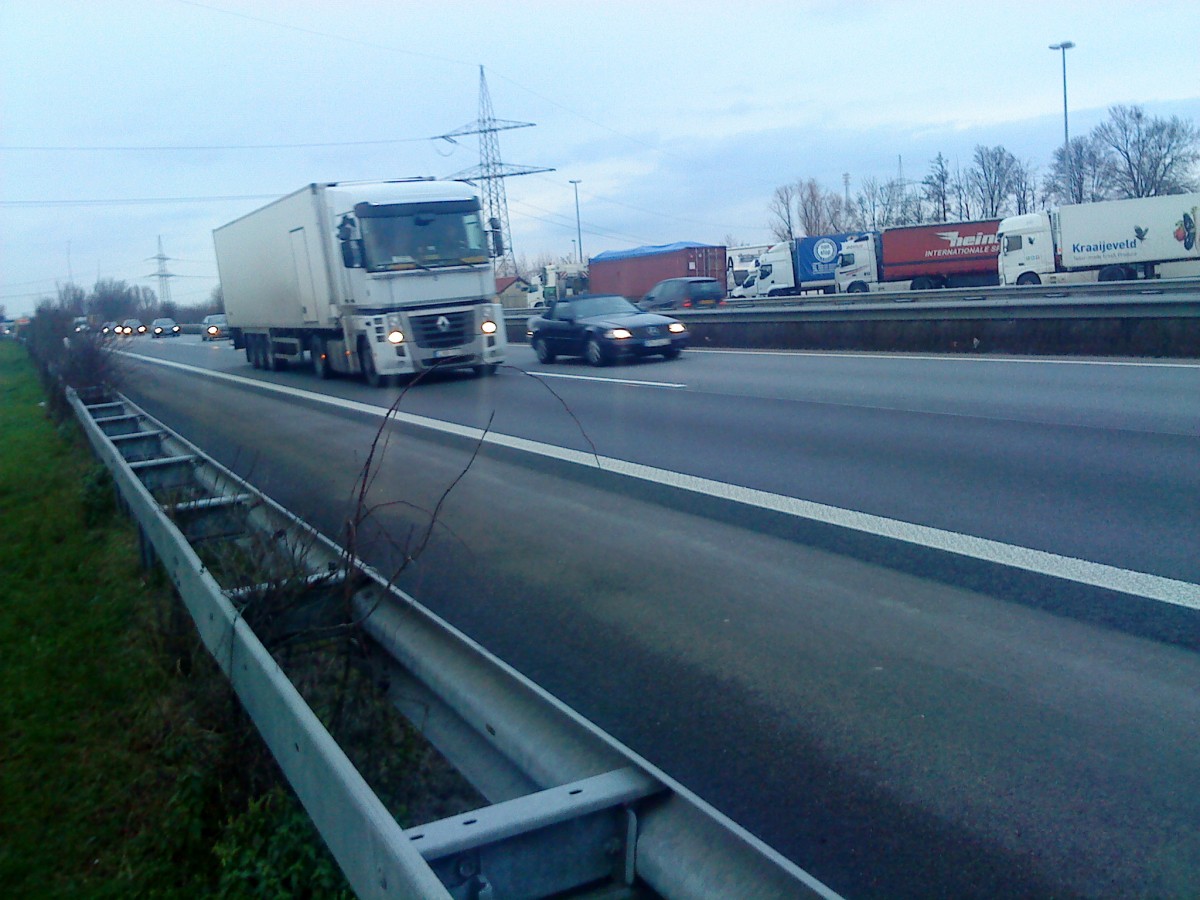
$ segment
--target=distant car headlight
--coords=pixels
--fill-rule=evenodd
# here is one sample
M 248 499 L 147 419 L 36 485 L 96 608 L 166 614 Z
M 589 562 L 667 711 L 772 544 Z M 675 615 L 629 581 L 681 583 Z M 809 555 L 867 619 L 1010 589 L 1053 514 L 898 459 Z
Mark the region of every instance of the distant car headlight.
M 685 324 L 678 322 L 674 322 L 668 325 L 668 332 L 676 334 L 684 333 L 686 330 Z
M 207 333 L 213 336 L 217 335 L 219 331 L 218 327 L 214 325 L 210 325 L 207 329 Z
M 176 325 L 172 327 L 172 331 L 176 333 L 180 333 L 180 326 Z
M 139 334 L 144 334 L 147 330 L 146 326 L 142 325 L 140 325 L 137 330 Z
M 482 334 L 489 335 L 496 333 L 497 329 L 497 325 L 494 321 L 486 320 L 481 325 Z
M 163 328 L 161 327 L 157 327 L 153 330 L 155 334 L 162 334 L 163 332 Z
M 398 329 L 392 329 L 387 335 L 387 340 L 394 345 L 400 345 L 404 340 L 404 334 Z
M 632 334 L 628 329 L 622 328 L 617 328 L 605 332 L 605 338 L 621 340 L 632 338 Z

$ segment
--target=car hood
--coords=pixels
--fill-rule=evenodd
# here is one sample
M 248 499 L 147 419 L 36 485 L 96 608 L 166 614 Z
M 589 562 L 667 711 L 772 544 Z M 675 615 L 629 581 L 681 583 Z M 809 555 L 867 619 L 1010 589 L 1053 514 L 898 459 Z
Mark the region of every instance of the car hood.
M 642 313 L 620 314 L 608 314 L 583 318 L 576 321 L 582 324 L 609 327 L 638 328 L 652 326 L 666 326 L 678 320 L 673 318 L 655 313 L 643 312 Z

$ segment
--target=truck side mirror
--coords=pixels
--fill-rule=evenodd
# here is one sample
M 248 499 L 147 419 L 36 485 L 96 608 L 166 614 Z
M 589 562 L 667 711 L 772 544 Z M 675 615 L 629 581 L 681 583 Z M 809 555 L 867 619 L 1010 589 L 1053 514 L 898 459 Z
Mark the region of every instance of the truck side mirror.
M 364 268 L 362 256 L 362 242 L 359 240 L 341 240 L 341 250 L 344 268 Z
M 505 255 L 505 249 L 500 220 L 495 217 L 491 217 L 488 222 L 490 229 L 490 233 L 492 248 L 492 256 L 497 258 Z

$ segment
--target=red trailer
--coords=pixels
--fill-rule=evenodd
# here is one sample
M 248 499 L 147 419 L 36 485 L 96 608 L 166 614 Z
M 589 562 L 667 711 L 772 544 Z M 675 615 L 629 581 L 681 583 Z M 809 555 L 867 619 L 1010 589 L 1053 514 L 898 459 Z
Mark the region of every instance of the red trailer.
M 636 302 L 658 282 L 668 278 L 683 277 L 711 277 L 717 279 L 724 287 L 726 275 L 726 248 L 721 246 L 682 242 L 673 244 L 639 247 L 628 250 L 606 251 L 590 258 L 588 273 L 590 293 L 620 294 Z
M 999 283 L 998 258 L 999 254 L 998 219 L 980 221 L 932 224 L 889 228 L 880 233 L 867 233 L 844 242 L 837 272 L 838 290 L 850 292 L 905 289 L 922 290 L 938 288 L 995 285 Z

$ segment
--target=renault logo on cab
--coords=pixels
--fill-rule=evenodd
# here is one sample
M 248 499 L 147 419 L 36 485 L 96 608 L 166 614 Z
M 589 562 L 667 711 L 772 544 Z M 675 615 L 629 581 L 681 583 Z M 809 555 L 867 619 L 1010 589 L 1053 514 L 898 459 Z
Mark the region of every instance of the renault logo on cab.
M 447 316 L 441 314 L 436 321 L 436 326 L 439 331 L 445 333 L 450 329 L 450 322 Z

